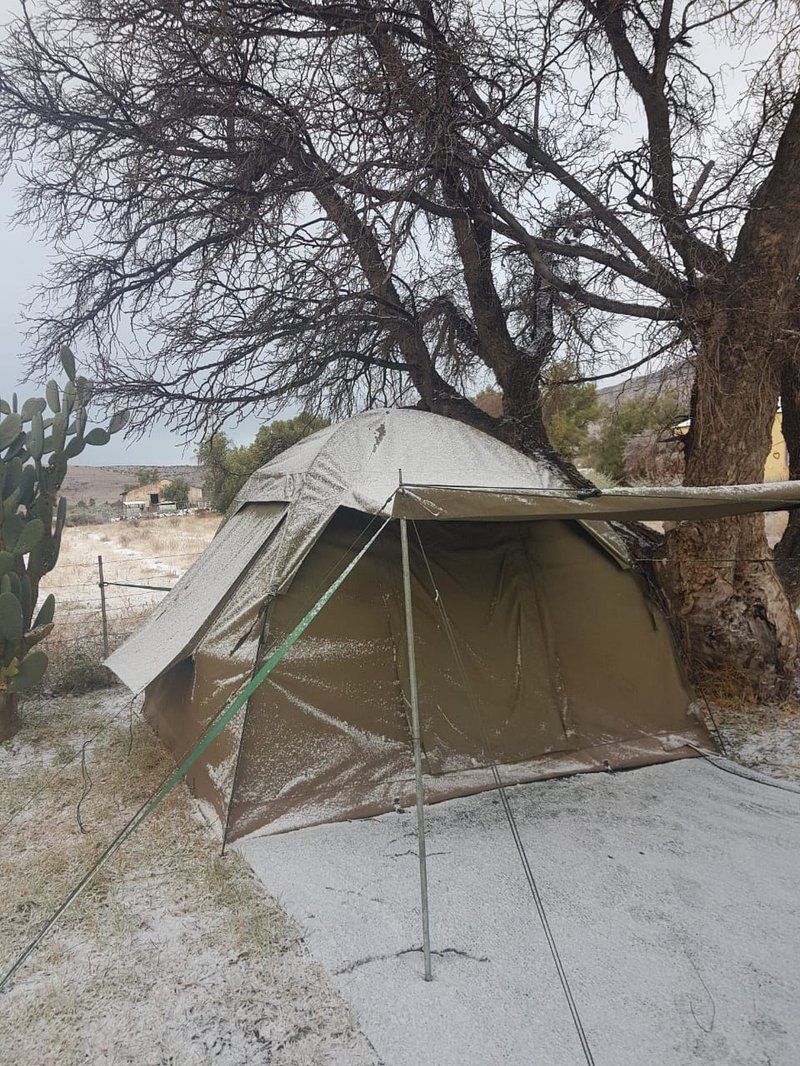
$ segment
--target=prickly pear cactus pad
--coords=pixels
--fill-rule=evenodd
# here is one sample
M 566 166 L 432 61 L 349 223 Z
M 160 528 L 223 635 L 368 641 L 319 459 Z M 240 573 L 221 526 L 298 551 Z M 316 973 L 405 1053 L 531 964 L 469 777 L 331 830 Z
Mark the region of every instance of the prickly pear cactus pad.
M 87 404 L 91 395 L 91 382 L 76 374 L 75 360 L 69 349 L 63 348 L 60 354 L 67 381 L 63 388 L 54 380 L 48 381 L 44 398 L 32 397 L 19 406 L 16 394 L 9 402 L 0 398 L 0 693 L 22 693 L 40 684 L 47 666 L 47 655 L 40 649 L 33 650 L 53 629 L 56 601 L 51 593 L 38 605 L 41 578 L 56 566 L 66 515 L 66 500 L 59 495 L 69 462 L 89 446 L 103 445 L 127 423 L 127 411 L 114 414 L 107 428 L 95 427 L 87 431 Z

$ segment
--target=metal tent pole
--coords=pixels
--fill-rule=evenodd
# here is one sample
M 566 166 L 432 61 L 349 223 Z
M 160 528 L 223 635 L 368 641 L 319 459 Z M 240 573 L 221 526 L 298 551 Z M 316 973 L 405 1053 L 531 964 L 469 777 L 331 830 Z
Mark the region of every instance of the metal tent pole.
M 102 555 L 98 555 L 99 587 L 100 591 L 103 647 L 104 660 L 109 657 L 109 644 L 107 614 L 105 588 L 107 584 L 104 579 L 103 559 Z
M 432 980 L 428 900 L 423 778 L 416 668 L 407 525 L 407 519 L 401 518 L 400 523 L 406 629 L 408 654 L 411 713 L 411 727 L 414 756 L 420 882 L 425 980 Z

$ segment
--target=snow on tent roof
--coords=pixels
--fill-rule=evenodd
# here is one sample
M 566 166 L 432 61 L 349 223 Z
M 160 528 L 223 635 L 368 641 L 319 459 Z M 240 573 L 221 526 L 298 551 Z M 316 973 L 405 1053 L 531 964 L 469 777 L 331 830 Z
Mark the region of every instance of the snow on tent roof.
M 623 540 L 605 520 L 702 518 L 800 506 L 800 483 L 696 489 L 678 488 L 613 490 L 592 495 L 576 493 L 549 458 L 525 456 L 479 430 L 441 416 L 413 409 L 378 409 L 364 413 L 313 434 L 252 474 L 235 502 L 233 513 L 213 542 L 148 621 L 107 663 L 133 691 L 139 691 L 193 647 L 212 617 L 285 514 L 281 535 L 270 542 L 271 592 L 286 592 L 303 560 L 339 507 L 345 507 L 375 515 L 429 519 L 575 519 L 605 547 L 623 567 L 628 563 Z
M 391 499 L 397 490 L 401 471 L 403 480 L 419 483 L 537 488 L 567 487 L 564 477 L 547 458 L 529 458 L 481 431 L 451 419 L 418 409 L 374 409 L 321 430 L 285 452 L 253 474 L 235 501 L 240 507 L 249 502 L 286 501 L 290 503 L 275 572 L 280 592 L 285 592 L 307 552 L 340 506 L 372 514 L 391 515 Z M 608 547 L 619 556 L 625 552 L 622 543 Z M 603 540 L 603 534 L 595 529 L 594 534 Z
M 233 513 L 209 547 L 159 606 L 146 624 L 108 659 L 107 665 L 132 689 L 138 692 L 197 645 L 212 617 L 285 514 L 281 536 L 271 542 L 270 571 L 274 587 L 264 592 L 286 592 L 303 559 L 339 507 L 388 515 L 402 468 L 403 478 L 458 485 L 471 478 L 477 485 L 538 488 L 566 486 L 563 477 L 547 459 L 531 459 L 477 430 L 438 415 L 411 409 L 376 409 L 318 431 L 286 451 L 252 475 L 235 501 Z M 620 559 L 624 553 L 623 544 L 607 544 L 612 534 L 596 529 L 591 531 Z
M 315 482 L 314 495 L 338 496 L 338 504 L 370 513 L 391 513 L 387 502 L 398 486 L 400 469 L 406 483 L 459 486 L 466 484 L 488 488 L 564 488 L 568 484 L 554 464 L 544 457 L 530 458 L 478 430 L 451 419 L 415 409 L 379 409 L 366 412 L 315 433 L 254 473 L 238 497 L 240 503 L 251 501 L 290 500 L 309 489 L 309 480 Z
M 371 514 L 399 517 L 454 519 L 559 518 L 592 521 L 612 520 L 708 518 L 766 510 L 780 510 L 800 505 L 800 483 L 788 482 L 760 485 L 697 487 L 670 486 L 625 488 L 583 493 L 571 486 L 558 468 L 546 456 L 528 457 L 469 425 L 428 412 L 401 408 L 371 410 L 316 432 L 253 473 L 237 499 L 239 507 L 248 502 L 291 501 L 300 513 L 330 513 L 330 507 L 345 506 Z

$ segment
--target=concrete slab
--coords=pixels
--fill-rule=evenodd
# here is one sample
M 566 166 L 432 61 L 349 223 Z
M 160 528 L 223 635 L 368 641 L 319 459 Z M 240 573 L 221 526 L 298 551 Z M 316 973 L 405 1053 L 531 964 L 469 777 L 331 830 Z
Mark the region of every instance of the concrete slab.
M 509 794 L 597 1064 L 795 1064 L 800 1063 L 800 795 L 734 776 L 697 759 L 612 775 L 596 774 L 513 787 Z M 413 811 L 246 840 L 237 845 L 265 885 L 306 929 L 308 944 L 350 1001 L 380 1060 L 388 1066 L 517 1066 L 577 1064 L 584 1060 L 497 794 L 487 793 L 427 808 L 434 982 L 423 981 L 415 823 Z

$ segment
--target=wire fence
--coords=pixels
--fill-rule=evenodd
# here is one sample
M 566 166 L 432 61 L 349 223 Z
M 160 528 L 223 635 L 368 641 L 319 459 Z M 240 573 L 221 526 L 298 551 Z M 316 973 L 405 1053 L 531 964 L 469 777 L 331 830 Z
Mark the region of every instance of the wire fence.
M 69 563 L 69 571 L 83 576 L 82 580 L 65 579 L 61 581 L 44 579 L 41 589 L 42 594 L 54 593 L 56 600 L 56 624 L 53 633 L 42 645 L 51 659 L 51 674 L 59 674 L 69 669 L 70 662 L 100 662 L 133 633 L 177 582 L 201 552 L 194 551 L 145 556 L 137 553 L 129 559 L 104 559 L 101 553 L 93 562 Z

